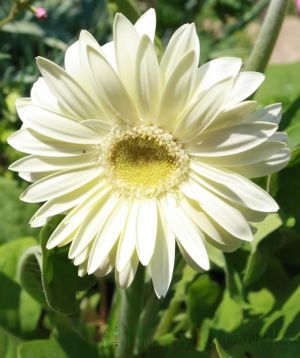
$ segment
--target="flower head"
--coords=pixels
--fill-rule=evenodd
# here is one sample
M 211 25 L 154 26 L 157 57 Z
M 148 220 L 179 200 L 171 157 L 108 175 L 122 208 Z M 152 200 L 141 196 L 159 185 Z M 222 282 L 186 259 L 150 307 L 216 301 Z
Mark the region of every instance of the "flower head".
M 47 11 L 46 9 L 42 7 L 37 7 L 39 8 L 34 8 L 34 12 L 37 19 L 39 20 L 43 20 L 47 19 L 48 15 Z
M 226 57 L 213 60 L 199 67 L 199 41 L 193 24 L 184 25 L 175 31 L 159 63 L 153 43 L 155 30 L 155 12 L 151 8 L 133 25 L 120 13 L 114 19 L 113 41 L 102 46 L 86 31 L 81 32 L 79 40 L 67 49 L 65 56 L 65 69 L 43 58 L 38 58 L 37 63 L 42 75 L 33 86 L 30 97 L 17 101 L 17 109 L 23 124 L 21 129 L 9 138 L 9 143 L 15 148 L 30 155 L 12 164 L 11 169 L 19 172 L 20 177 L 34 183 L 22 194 L 22 200 L 29 202 L 45 202 L 32 218 L 31 226 L 42 226 L 54 215 L 64 212 L 65 216 L 48 241 L 48 248 L 70 244 L 69 256 L 79 268 L 79 275 L 92 274 L 103 276 L 115 269 L 116 280 L 121 287 L 128 287 L 133 279 L 139 262 L 148 267 L 158 297 L 165 296 L 172 278 L 176 243 L 186 261 L 196 269 L 209 269 L 207 246 L 213 245 L 224 251 L 233 251 L 245 241 L 251 241 L 253 237 L 252 223 L 262 220 L 267 214 L 279 210 L 276 202 L 263 190 L 248 179 L 270 174 L 282 168 L 290 158 L 285 133 L 276 132 L 281 116 L 281 107 L 278 103 L 259 110 L 255 101 L 246 100 L 262 83 L 264 75 L 254 72 L 241 72 L 241 59 Z

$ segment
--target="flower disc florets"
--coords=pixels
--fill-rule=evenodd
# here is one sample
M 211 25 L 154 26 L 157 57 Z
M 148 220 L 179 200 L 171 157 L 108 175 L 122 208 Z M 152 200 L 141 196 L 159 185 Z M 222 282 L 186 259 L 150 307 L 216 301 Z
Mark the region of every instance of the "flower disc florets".
M 143 125 L 130 128 L 117 128 L 105 139 L 106 145 L 103 149 L 104 165 L 110 181 L 121 194 L 130 197 L 156 197 L 176 188 L 185 178 L 188 167 L 188 156 L 182 148 L 181 144 L 175 141 L 170 134 L 155 126 L 147 126 Z

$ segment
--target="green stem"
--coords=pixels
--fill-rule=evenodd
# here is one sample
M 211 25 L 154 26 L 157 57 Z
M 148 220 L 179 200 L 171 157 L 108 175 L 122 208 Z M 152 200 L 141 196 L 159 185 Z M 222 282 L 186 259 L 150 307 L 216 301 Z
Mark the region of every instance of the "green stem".
M 181 301 L 176 298 L 178 297 L 173 297 L 169 306 L 169 307 L 164 313 L 155 334 L 155 337 L 159 337 L 169 332 L 173 322 L 174 317 L 175 317 L 179 310 L 180 309 Z
M 271 0 L 266 16 L 257 39 L 254 45 L 254 47 L 246 64 L 246 70 L 264 72 L 269 60 L 276 42 L 278 36 L 289 4 L 289 0 Z
M 121 304 L 119 326 L 120 337 L 118 349 L 116 351 L 116 358 L 129 358 L 133 357 L 139 321 L 142 305 L 144 288 L 145 270 L 141 265 L 137 272 L 134 280 L 130 287 L 126 290 L 121 290 Z
M 137 334 L 136 345 L 136 353 L 143 353 L 147 349 L 151 342 L 153 338 L 155 331 L 157 325 L 159 321 L 159 317 L 158 313 L 163 303 L 163 299 L 158 299 L 154 292 L 153 287 L 151 287 L 151 291 L 149 297 L 145 306 L 141 313 L 141 316 Z

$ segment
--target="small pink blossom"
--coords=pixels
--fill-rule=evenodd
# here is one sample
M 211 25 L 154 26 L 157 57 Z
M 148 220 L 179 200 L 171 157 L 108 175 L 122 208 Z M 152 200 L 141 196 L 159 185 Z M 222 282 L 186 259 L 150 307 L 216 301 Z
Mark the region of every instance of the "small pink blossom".
M 47 10 L 41 7 L 39 7 L 35 9 L 35 15 L 38 20 L 44 20 L 48 17 Z
M 297 14 L 300 15 L 300 0 L 295 0 L 296 10 L 297 10 Z

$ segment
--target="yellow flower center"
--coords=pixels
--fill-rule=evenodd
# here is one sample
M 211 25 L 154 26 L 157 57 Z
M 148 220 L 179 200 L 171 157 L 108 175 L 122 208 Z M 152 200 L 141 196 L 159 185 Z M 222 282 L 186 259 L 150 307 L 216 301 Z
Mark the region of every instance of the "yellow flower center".
M 122 194 L 133 196 L 158 196 L 174 188 L 182 181 L 186 174 L 188 158 L 180 144 L 174 141 L 171 135 L 154 126 L 141 126 L 123 130 L 118 130 L 110 136 L 109 146 L 106 151 L 106 155 L 105 162 L 108 169 L 109 179 Z

